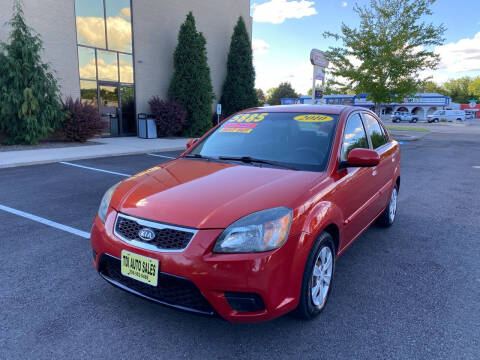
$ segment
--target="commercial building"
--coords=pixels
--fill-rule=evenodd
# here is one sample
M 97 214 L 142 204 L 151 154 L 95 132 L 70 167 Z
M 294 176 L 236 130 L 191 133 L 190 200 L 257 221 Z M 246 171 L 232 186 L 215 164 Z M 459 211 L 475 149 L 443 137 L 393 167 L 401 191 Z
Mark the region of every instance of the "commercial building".
M 231 35 L 239 16 L 243 16 L 251 35 L 250 0 L 55 0 L 23 0 L 26 23 L 40 34 L 44 43 L 43 59 L 52 66 L 61 87 L 62 95 L 93 101 L 99 108 L 100 113 L 111 119 L 111 135 L 133 135 L 137 133 L 137 114 L 149 111 L 148 101 L 153 96 L 165 97 L 173 71 L 173 53 L 177 42 L 178 30 L 191 10 L 196 18 L 197 28 L 206 36 L 208 57 L 214 91 L 219 99 L 226 74 L 226 65 Z M 13 0 L 0 0 L 0 40 L 5 41 L 10 31 L 6 23 L 12 16 Z
M 435 93 L 418 93 L 413 96 L 405 98 L 402 102 L 386 104 L 382 104 L 382 115 L 389 115 L 397 111 L 409 112 L 414 115 L 420 120 L 426 120 L 428 115 L 434 113 L 435 111 L 449 108 L 455 105 L 451 102 L 451 98 L 447 96 Z M 373 102 L 367 100 L 367 94 L 356 95 L 348 94 L 338 94 L 336 95 L 325 95 L 323 100 L 326 104 L 339 105 L 337 104 L 366 107 L 374 110 L 375 107 Z M 311 104 L 311 96 L 302 96 L 298 99 L 282 99 L 282 103 L 294 103 Z

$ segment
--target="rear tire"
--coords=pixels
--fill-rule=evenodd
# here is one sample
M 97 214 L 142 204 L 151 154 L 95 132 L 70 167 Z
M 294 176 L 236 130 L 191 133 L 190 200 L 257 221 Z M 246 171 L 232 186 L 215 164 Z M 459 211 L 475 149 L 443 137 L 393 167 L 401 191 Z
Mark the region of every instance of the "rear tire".
M 433 120 L 434 123 L 438 123 L 439 121 L 439 119 L 437 118 Z
M 412 123 L 417 123 L 418 119 L 417 118 L 413 118 L 412 121 Z
M 322 232 L 312 247 L 311 251 L 305 266 L 300 294 L 300 298 L 298 308 L 292 313 L 296 316 L 305 319 L 312 319 L 319 315 L 325 307 L 329 297 L 332 286 L 335 267 L 335 248 L 332 236 L 327 232 Z
M 398 187 L 399 186 L 395 185 L 392 191 L 389 202 L 387 206 L 383 212 L 377 220 L 377 224 L 382 227 L 389 227 L 394 223 L 396 216 L 398 197 Z

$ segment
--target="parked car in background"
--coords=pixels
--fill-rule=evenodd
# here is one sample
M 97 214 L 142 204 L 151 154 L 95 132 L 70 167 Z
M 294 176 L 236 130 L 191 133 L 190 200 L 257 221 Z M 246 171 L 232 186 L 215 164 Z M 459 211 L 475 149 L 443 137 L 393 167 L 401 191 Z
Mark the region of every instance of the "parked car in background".
M 466 115 L 464 110 L 438 110 L 434 112 L 434 113 L 427 116 L 427 120 L 429 123 L 434 122 L 436 123 L 440 121 L 465 121 L 466 119 Z
M 394 112 L 392 116 L 392 122 L 397 123 L 404 121 L 409 121 L 407 122 L 415 123 L 418 121 L 418 117 L 415 116 L 408 112 L 400 112 L 396 111 L 398 112 Z
M 117 287 L 152 301 L 180 309 L 208 315 L 218 314 L 229 321 L 246 322 L 269 320 L 294 310 L 302 318 L 313 318 L 323 310 L 327 302 L 334 276 L 336 259 L 375 221 L 383 227 L 390 226 L 395 221 L 400 180 L 400 147 L 374 113 L 368 110 L 345 106 L 324 106 L 290 105 L 251 109 L 237 114 L 227 119 L 201 138 L 189 141 L 186 152 L 179 157 L 138 174 L 115 185 L 107 191 L 103 198 L 91 232 L 94 265 L 103 278 Z M 368 251 L 381 253 L 379 242 Z

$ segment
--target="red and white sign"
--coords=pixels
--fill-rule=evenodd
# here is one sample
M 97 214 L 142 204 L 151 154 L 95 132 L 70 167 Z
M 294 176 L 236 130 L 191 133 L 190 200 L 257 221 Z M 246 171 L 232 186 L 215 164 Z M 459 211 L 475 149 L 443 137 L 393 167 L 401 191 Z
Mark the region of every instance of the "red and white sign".
M 312 49 L 310 56 L 310 58 L 312 65 L 314 65 L 318 66 L 322 68 L 327 68 L 329 64 L 329 62 L 325 57 L 324 53 L 321 51 L 317 49 Z

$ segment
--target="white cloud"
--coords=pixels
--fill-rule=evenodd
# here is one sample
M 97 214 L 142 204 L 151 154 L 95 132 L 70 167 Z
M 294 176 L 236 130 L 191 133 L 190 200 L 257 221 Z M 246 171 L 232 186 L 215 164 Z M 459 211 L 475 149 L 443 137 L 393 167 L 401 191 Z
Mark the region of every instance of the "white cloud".
M 121 9 L 120 15 L 128 20 L 132 19 L 131 18 L 131 11 L 130 7 L 126 7 L 126 8 Z
M 344 1 L 342 3 L 342 7 L 347 7 L 348 6 L 348 2 Z
M 296 91 L 301 94 L 306 94 L 308 90 L 312 87 L 313 68 L 309 60 L 303 61 L 295 65 L 290 67 L 286 65 L 280 66 L 271 66 L 271 64 L 256 60 L 254 63 L 256 70 L 256 87 L 266 91 L 271 88 L 277 86 L 282 82 L 289 82 Z
M 438 69 L 453 73 L 467 71 L 480 71 L 480 31 L 472 38 L 466 38 L 462 39 L 457 42 L 453 42 L 442 46 L 436 46 L 435 51 L 442 58 Z
M 131 51 L 132 42 L 131 33 L 131 22 L 124 17 L 117 16 L 119 17 L 108 17 L 107 20 L 108 30 L 109 28 L 108 36 L 109 48 L 121 51 Z M 77 31 L 82 43 L 97 47 L 105 48 L 105 30 L 104 19 L 99 17 L 77 17 Z M 122 9 L 122 13 L 126 13 Z
M 269 52 L 270 46 L 268 43 L 263 40 L 259 39 L 253 39 L 252 41 L 252 45 L 254 56 L 266 54 Z
M 253 4 L 253 20 L 256 22 L 262 22 L 276 24 L 282 24 L 286 19 L 293 18 L 299 19 L 308 16 L 317 14 L 313 1 L 302 0 L 298 1 L 278 0 L 271 0 L 262 4 Z

